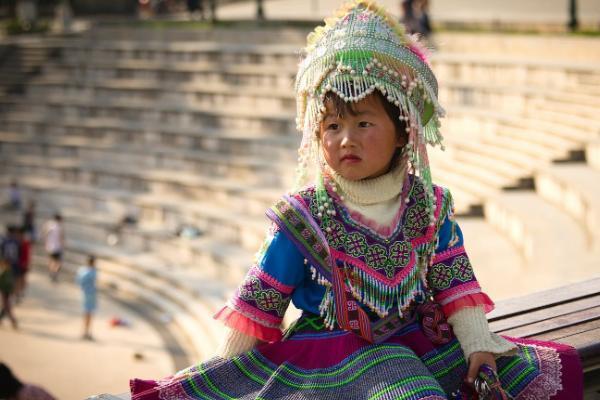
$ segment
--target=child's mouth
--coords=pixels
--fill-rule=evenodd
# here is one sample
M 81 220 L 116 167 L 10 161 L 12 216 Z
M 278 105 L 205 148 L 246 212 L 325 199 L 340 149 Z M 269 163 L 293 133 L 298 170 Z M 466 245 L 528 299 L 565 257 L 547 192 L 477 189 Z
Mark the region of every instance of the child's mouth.
M 346 155 L 341 158 L 341 162 L 347 161 L 345 162 L 353 163 L 361 161 L 361 158 L 357 156 L 353 155 Z

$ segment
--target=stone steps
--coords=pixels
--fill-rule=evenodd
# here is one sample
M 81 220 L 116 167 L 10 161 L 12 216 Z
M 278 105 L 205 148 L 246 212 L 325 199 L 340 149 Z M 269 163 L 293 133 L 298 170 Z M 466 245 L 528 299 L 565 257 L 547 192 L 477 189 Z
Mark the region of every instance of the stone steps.
M 182 198 L 171 193 L 159 194 L 130 194 L 121 190 L 102 189 L 94 188 L 86 189 L 84 185 L 75 181 L 69 184 L 52 180 L 44 182 L 39 179 L 23 178 L 21 185 L 29 190 L 30 198 L 40 199 L 52 209 L 67 209 L 72 221 L 81 226 L 80 233 L 95 241 L 107 242 L 109 236 L 114 234 L 118 220 L 133 211 L 138 217 L 138 227 L 130 232 L 125 226 L 123 236 L 130 245 L 141 250 L 148 250 L 152 245 L 159 246 L 161 240 L 176 239 L 176 231 L 183 226 L 191 225 L 201 230 L 201 238 L 193 243 L 178 240 L 177 247 L 182 243 L 191 245 L 189 257 L 193 259 L 197 254 L 201 256 L 209 243 L 204 238 L 210 238 L 220 249 L 227 243 L 244 251 L 253 252 L 260 247 L 269 222 L 264 215 L 265 210 L 277 197 L 267 200 L 255 200 L 254 205 L 248 198 L 240 197 L 227 204 L 213 197 L 205 198 Z M 139 231 L 147 226 L 147 232 Z
M 212 282 L 213 290 L 202 293 L 202 297 L 194 296 L 183 289 L 179 281 L 175 283 L 167 266 L 159 264 L 151 256 L 145 255 L 139 257 L 117 253 L 114 249 L 88 243 L 71 240 L 66 249 L 66 266 L 74 272 L 76 267 L 82 264 L 87 254 L 95 254 L 99 271 L 98 285 L 118 297 L 126 296 L 151 305 L 159 311 L 166 325 L 174 323 L 187 339 L 191 358 L 198 361 L 208 358 L 214 354 L 224 331 L 222 326 L 211 318 L 215 311 L 215 304 L 219 302 L 224 303 L 224 299 L 215 294 L 218 283 Z M 226 293 L 229 289 L 220 291 Z
M 484 207 L 485 218 L 493 226 L 507 236 L 524 255 L 530 273 L 534 274 L 539 281 L 550 287 L 587 278 L 593 271 L 597 271 L 597 264 L 598 256 L 591 251 L 584 231 L 576 221 L 559 208 L 551 204 L 535 193 L 525 191 L 523 192 L 504 192 L 486 200 Z M 565 267 L 570 272 L 565 277 Z
M 243 87 L 229 83 L 215 82 L 208 83 L 195 81 L 176 84 L 161 83 L 148 79 L 108 79 L 95 82 L 87 81 L 84 85 L 60 79 L 31 82 L 28 86 L 28 99 L 43 98 L 53 102 L 68 98 L 88 103 L 93 101 L 100 100 L 115 102 L 140 102 L 147 101 L 175 105 L 194 105 L 201 108 L 210 107 L 248 107 L 272 110 L 272 112 L 287 111 L 295 107 L 295 101 L 291 88 L 281 89 L 275 89 L 265 93 L 264 86 L 258 85 L 247 85 Z
M 239 108 L 222 109 L 201 108 L 189 106 L 183 107 L 167 104 L 163 105 L 144 102 L 136 104 L 125 102 L 119 105 L 106 103 L 96 102 L 89 104 L 82 104 L 73 100 L 69 102 L 43 103 L 24 104 L 20 107 L 1 117 L 2 122 L 16 120 L 36 122 L 61 124 L 63 118 L 73 119 L 78 118 L 97 118 L 120 119 L 125 121 L 141 121 L 148 125 L 156 123 L 167 124 L 189 128 L 202 126 L 214 129 L 221 129 L 238 131 L 245 128 L 249 133 L 289 134 L 296 130 L 295 119 L 292 112 L 284 113 L 271 113 L 270 110 Z
M 159 60 L 163 62 L 189 62 L 206 61 L 217 62 L 224 65 L 232 64 L 261 63 L 276 65 L 296 65 L 298 61 L 298 46 L 280 43 L 274 44 L 260 44 L 197 42 L 177 42 L 121 40 L 99 41 L 73 40 L 65 43 L 62 47 L 63 57 L 67 62 L 94 62 L 98 60 L 115 59 Z
M 439 45 L 439 51 L 443 53 L 469 53 L 477 56 L 504 57 L 508 56 L 540 61 L 546 61 L 567 60 L 574 63 L 583 62 L 587 63 L 600 61 L 600 46 L 596 38 L 579 35 L 551 34 L 536 35 L 524 34 L 511 34 L 491 32 L 473 32 L 446 31 L 436 33 L 436 41 Z M 498 7 L 502 7 L 503 11 L 514 13 L 513 18 L 528 15 L 526 11 L 519 12 L 505 3 L 497 3 Z M 455 4 L 451 3 L 439 3 L 433 7 L 446 7 L 446 13 L 451 10 L 455 12 Z M 486 15 L 490 14 L 489 4 L 481 4 L 477 6 L 485 10 Z M 524 4 L 537 10 L 538 4 L 529 2 Z M 557 10 L 563 19 L 562 13 L 566 12 L 561 4 Z M 465 9 L 465 13 L 469 13 L 468 18 L 473 18 L 472 9 Z M 441 14 L 444 10 L 439 10 Z
M 588 165 L 593 168 L 600 171 L 600 139 L 589 143 L 586 148 L 586 158 Z
M 570 142 L 572 147 L 583 148 L 588 141 L 596 139 L 598 135 L 597 131 L 592 128 L 574 127 L 563 123 L 552 121 L 547 121 L 531 112 L 526 115 L 514 115 L 495 111 L 495 110 L 478 107 L 464 107 L 448 106 L 448 120 L 459 119 L 468 120 L 470 124 L 479 122 L 480 124 L 484 123 L 488 126 L 482 127 L 472 124 L 472 130 L 483 130 L 482 128 L 495 132 L 499 131 L 504 127 L 527 129 L 530 133 L 522 138 L 527 139 L 533 144 L 553 147 L 558 150 Z M 530 132 L 541 132 L 536 135 Z M 450 127 L 454 133 L 452 124 Z M 461 125 L 464 130 L 465 124 Z M 543 136 L 544 133 L 550 137 Z
M 308 28 L 286 27 L 277 27 L 261 25 L 261 26 L 228 27 L 222 28 L 215 26 L 208 29 L 189 29 L 173 28 L 157 29 L 138 27 L 133 29 L 118 27 L 97 26 L 92 30 L 83 33 L 84 38 L 96 41 L 117 40 L 193 42 L 235 43 L 254 44 L 259 43 L 268 44 L 287 43 L 296 45 L 300 47 L 305 45 L 307 34 L 312 30 Z
M 164 123 L 148 124 L 142 121 L 122 121 L 112 118 L 66 118 L 54 124 L 40 119 L 31 119 L 24 115 L 4 117 L 5 129 L 0 132 L 0 136 L 6 136 L 9 142 L 15 135 L 31 142 L 46 143 L 55 140 L 59 143 L 80 145 L 90 143 L 117 147 L 124 144 L 145 145 L 160 148 L 178 148 L 195 149 L 216 152 L 224 152 L 236 155 L 256 154 L 262 156 L 269 154 L 275 159 L 286 159 L 298 146 L 300 135 L 280 135 L 255 133 L 239 130 L 226 130 L 222 128 L 198 127 L 177 127 Z
M 487 83 L 492 82 L 503 82 L 509 85 L 516 86 L 520 85 L 558 88 L 562 89 L 582 85 L 587 85 L 591 78 L 600 75 L 600 70 L 597 64 L 591 63 L 576 63 L 561 61 L 536 60 L 519 57 L 512 57 L 508 55 L 494 55 L 487 57 L 460 52 L 461 53 L 439 53 L 431 57 L 433 69 L 439 82 L 467 81 Z M 591 89 L 597 93 L 595 88 Z
M 600 233 L 597 228 L 600 224 L 600 186 L 600 171 L 594 169 L 584 163 L 574 163 L 572 164 L 562 164 L 549 166 L 537 172 L 535 177 L 536 191 L 542 198 L 559 207 L 578 222 L 586 233 L 588 241 L 592 247 L 597 246 L 600 250 Z
M 184 173 L 173 174 L 171 170 L 125 170 L 112 168 L 108 165 L 97 166 L 93 169 L 83 169 L 71 160 L 41 160 L 37 158 L 20 157 L 9 163 L 4 164 L 5 175 L 23 179 L 33 177 L 77 185 L 93 187 L 97 190 L 109 190 L 130 191 L 132 195 L 149 194 L 160 196 L 170 195 L 180 199 L 210 199 L 220 204 L 224 207 L 239 210 L 256 210 L 258 206 L 263 209 L 277 199 L 281 193 L 281 189 L 275 188 L 248 186 L 237 180 L 212 179 L 208 177 L 200 178 L 194 174 Z
M 243 180 L 248 184 L 271 186 L 284 186 L 292 181 L 292 167 L 288 168 L 289 174 L 281 173 L 286 170 L 283 163 L 277 160 L 276 156 L 269 160 L 257 156 L 235 155 L 224 153 L 218 153 L 202 150 L 189 150 L 181 148 L 156 148 L 151 146 L 126 144 L 116 147 L 108 145 L 89 143 L 75 143 L 78 141 L 60 141 L 30 142 L 21 138 L 0 134 L 2 141 L 0 148 L 0 152 L 7 161 L 17 157 L 62 158 L 78 159 L 80 168 L 89 168 L 108 163 L 115 167 L 119 166 L 125 169 L 147 168 L 154 169 L 168 169 L 190 173 L 195 173 L 201 176 L 232 178 Z M 287 160 L 289 166 L 293 165 L 291 160 Z
M 227 114 L 238 125 L 246 123 L 251 127 L 253 123 L 257 128 L 263 125 L 285 132 L 293 132 L 296 126 L 289 121 L 294 121 L 293 112 L 286 106 L 284 110 L 281 104 L 276 101 L 265 101 L 248 98 L 228 102 L 222 99 L 215 104 L 212 100 L 176 102 L 166 100 L 158 102 L 136 99 L 110 99 L 96 98 L 89 96 L 58 96 L 54 95 L 41 100 L 20 99 L 16 100 L 9 98 L 0 99 L 0 109 L 11 114 L 22 115 L 33 114 L 38 118 L 53 122 L 65 117 L 80 118 L 103 116 L 120 119 L 138 120 L 170 123 L 176 125 L 190 126 L 203 124 L 215 127 L 226 126 Z

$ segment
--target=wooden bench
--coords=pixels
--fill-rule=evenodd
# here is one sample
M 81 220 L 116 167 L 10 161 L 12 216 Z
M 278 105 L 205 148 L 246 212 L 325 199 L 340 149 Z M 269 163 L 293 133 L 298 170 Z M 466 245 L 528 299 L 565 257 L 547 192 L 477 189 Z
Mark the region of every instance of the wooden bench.
M 575 347 L 580 355 L 584 369 L 585 395 L 586 400 L 600 400 L 600 276 L 589 280 L 516 298 L 498 302 L 494 311 L 488 316 L 492 330 L 503 335 L 563 343 Z

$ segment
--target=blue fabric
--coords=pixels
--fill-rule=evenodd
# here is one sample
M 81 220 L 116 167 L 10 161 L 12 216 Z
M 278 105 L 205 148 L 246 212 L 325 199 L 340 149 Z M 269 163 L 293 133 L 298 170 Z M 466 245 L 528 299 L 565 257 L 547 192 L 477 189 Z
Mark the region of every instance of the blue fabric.
M 76 278 L 77 282 L 82 289 L 84 295 L 84 299 L 83 306 L 85 312 L 93 312 L 96 308 L 96 283 L 97 273 L 96 269 L 88 266 L 83 266 L 78 269 Z
M 463 246 L 463 235 L 461 230 L 459 226 L 454 217 L 452 209 L 450 209 L 445 217 L 443 222 L 438 232 L 438 239 L 437 246 L 435 252 L 437 254 L 442 252 L 450 248 L 454 247 Z
M 292 302 L 296 308 L 310 312 L 315 314 L 319 314 L 319 305 L 325 293 L 325 288 L 319 285 L 311 279 L 309 269 L 304 267 L 304 258 L 294 243 L 287 238 L 282 232 L 278 231 L 274 235 L 270 243 L 263 256 L 259 261 L 260 268 L 283 284 L 295 287 L 292 297 Z

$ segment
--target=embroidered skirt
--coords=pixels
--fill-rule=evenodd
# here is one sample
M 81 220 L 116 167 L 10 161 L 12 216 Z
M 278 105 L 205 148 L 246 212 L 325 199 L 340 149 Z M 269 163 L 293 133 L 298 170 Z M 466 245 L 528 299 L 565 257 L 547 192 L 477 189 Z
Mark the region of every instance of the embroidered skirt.
M 417 323 L 410 323 L 382 344 L 371 344 L 349 332 L 325 329 L 320 318 L 312 316 L 303 316 L 281 341 L 260 346 L 249 352 L 229 360 L 218 357 L 183 370 L 170 377 L 158 381 L 134 379 L 130 382 L 132 400 L 235 399 L 396 399 L 414 400 L 455 399 L 467 372 L 467 364 L 457 339 L 437 347 L 428 340 Z M 515 399 L 542 400 L 549 399 L 574 400 L 583 398 L 582 375 L 579 357 L 573 348 L 555 343 L 508 338 L 519 345 L 517 355 L 497 358 L 498 373 L 505 391 Z

